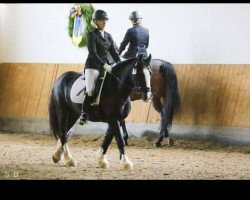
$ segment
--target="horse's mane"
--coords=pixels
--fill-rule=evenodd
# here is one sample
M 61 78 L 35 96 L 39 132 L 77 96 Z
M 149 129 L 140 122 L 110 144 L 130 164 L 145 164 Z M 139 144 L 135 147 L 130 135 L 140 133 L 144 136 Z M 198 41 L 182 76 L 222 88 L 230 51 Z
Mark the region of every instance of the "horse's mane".
M 137 58 L 135 57 L 131 57 L 133 58 L 130 58 L 120 62 L 117 64 L 112 68 L 112 72 L 117 72 L 117 70 L 118 70 L 122 67 L 124 66 L 129 67 L 127 66 L 133 65 L 131 64 L 137 60 Z

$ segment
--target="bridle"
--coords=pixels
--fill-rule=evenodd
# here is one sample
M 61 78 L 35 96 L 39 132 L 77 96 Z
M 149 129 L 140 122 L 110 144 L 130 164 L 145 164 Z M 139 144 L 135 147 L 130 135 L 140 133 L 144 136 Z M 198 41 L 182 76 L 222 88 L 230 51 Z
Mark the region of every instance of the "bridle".
M 141 93 L 146 92 L 144 93 L 149 92 L 151 92 L 151 87 L 147 87 L 145 86 L 143 87 L 139 86 L 136 76 L 137 74 L 137 69 L 135 68 L 133 68 L 132 77 L 133 85 L 135 85 L 131 87 L 131 86 L 125 83 L 116 76 L 115 74 L 111 73 L 109 74 L 112 76 L 119 82 L 123 85 L 131 90 L 134 89 L 138 94 Z M 143 68 L 148 70 L 151 76 L 152 72 L 150 65 L 147 65 L 144 67 Z M 137 63 L 134 65 L 137 66 Z
M 134 89 L 137 94 L 142 93 L 152 92 L 151 91 L 151 87 L 141 86 L 137 83 L 139 81 L 136 79 L 137 71 L 136 69 L 133 69 L 132 76 L 133 74 Z M 152 71 L 150 65 L 147 64 L 144 68 L 143 66 L 143 69 L 147 69 L 149 72 L 149 73 L 151 77 Z

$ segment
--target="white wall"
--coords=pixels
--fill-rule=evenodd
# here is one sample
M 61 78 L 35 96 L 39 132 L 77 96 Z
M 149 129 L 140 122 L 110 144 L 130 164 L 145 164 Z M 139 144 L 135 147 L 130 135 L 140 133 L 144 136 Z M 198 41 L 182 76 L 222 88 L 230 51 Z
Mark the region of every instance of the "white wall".
M 3 33 L 3 21 L 4 9 L 5 11 L 4 6 L 4 4 L 0 4 L 0 63 L 2 62 L 3 50 L 3 43 L 2 39 Z
M 128 18 L 130 12 L 137 9 L 141 12 L 143 19 L 143 24 L 150 29 L 150 40 L 149 51 L 154 58 L 161 58 L 173 63 L 184 64 L 199 64 L 197 63 L 211 64 L 215 63 L 228 64 L 233 63 L 242 64 L 250 63 L 250 4 L 140 4 L 91 4 L 97 9 L 104 9 L 108 14 L 110 19 L 105 30 L 112 34 L 115 41 L 119 45 L 127 29 L 132 26 Z M 61 63 L 85 63 L 87 52 L 86 48 L 80 49 L 72 45 L 70 38 L 67 32 L 69 10 L 75 4 L 0 4 L 1 12 L 3 16 L 3 23 L 1 20 L 1 28 L 4 27 L 2 35 L 0 61 L 4 62 Z

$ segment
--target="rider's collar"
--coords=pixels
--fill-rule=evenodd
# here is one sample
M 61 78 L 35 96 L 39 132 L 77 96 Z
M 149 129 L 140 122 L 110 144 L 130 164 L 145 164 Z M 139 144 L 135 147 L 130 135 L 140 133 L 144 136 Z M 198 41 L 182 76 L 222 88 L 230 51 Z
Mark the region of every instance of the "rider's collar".
M 104 30 L 99 30 L 99 31 L 103 37 L 104 39 Z

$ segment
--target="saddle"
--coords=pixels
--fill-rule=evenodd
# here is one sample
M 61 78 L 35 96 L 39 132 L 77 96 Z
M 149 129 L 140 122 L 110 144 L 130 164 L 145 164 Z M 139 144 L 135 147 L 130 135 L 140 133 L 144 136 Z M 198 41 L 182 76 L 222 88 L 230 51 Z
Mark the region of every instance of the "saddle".
M 82 104 L 86 94 L 86 88 L 85 77 L 86 76 L 82 75 L 73 83 L 70 93 L 70 98 L 72 102 Z M 100 98 L 105 77 L 106 77 L 106 72 L 104 73 L 100 73 L 96 81 L 95 86 L 93 93 L 94 102 L 93 100 L 92 106 L 97 105 L 99 105 L 100 101 Z

